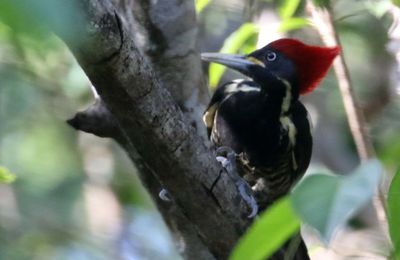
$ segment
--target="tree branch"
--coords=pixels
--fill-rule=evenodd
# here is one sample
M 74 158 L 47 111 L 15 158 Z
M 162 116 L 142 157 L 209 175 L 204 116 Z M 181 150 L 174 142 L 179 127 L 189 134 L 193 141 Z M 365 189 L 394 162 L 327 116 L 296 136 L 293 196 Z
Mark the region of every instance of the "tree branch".
M 78 113 L 72 118 L 66 121 L 68 124 L 77 130 L 96 135 L 96 136 L 113 138 L 126 150 L 128 154 L 135 163 L 141 181 L 149 192 L 158 209 L 172 233 L 177 243 L 177 247 L 183 257 L 187 259 L 193 259 L 197 257 L 201 257 L 201 259 L 214 259 L 208 249 L 198 235 L 193 224 L 182 212 L 173 201 L 167 203 L 159 198 L 158 194 L 162 187 L 152 171 L 142 160 L 135 149 L 129 143 L 125 138 L 122 132 L 119 128 L 113 116 L 106 107 L 104 103 L 100 99 L 96 99 L 96 102 L 87 109 Z
M 105 105 L 100 99 L 96 99 L 95 103 L 85 110 L 76 114 L 73 118 L 66 121 L 72 127 L 77 130 L 93 134 L 100 137 L 107 137 L 114 138 L 121 141 L 122 135 L 116 121 Z
M 250 222 L 246 217 L 247 213 L 245 204 L 241 199 L 233 182 L 226 174 L 220 174 L 220 168 L 213 155 L 182 112 L 153 70 L 150 63 L 135 44 L 133 36 L 111 3 L 107 1 L 87 0 L 80 3 L 88 23 L 79 26 L 85 29 L 82 33 L 83 39 L 75 41 L 60 34 L 69 47 L 92 82 L 101 98 L 109 109 L 124 137 L 123 146 L 137 166 L 143 165 L 153 173 L 157 181 L 168 190 L 173 200 L 187 219 L 194 224 L 195 231 L 214 256 L 223 259 L 227 257 L 238 239 Z M 111 133 L 112 136 L 120 134 Z

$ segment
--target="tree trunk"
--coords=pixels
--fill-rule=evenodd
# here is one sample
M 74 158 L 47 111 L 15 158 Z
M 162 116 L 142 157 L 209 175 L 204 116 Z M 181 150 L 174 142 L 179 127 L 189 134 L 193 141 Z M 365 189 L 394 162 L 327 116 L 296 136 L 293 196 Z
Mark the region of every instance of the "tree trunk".
M 74 19 L 74 34 L 66 33 L 55 26 L 53 28 L 69 47 L 95 88 L 100 97 L 90 108 L 78 114 L 68 122 L 77 129 L 103 137 L 113 138 L 124 148 L 138 169 L 140 177 L 174 236 L 183 244 L 181 254 L 188 259 L 226 259 L 238 240 L 250 223 L 247 206 L 238 193 L 234 183 L 219 166 L 205 136 L 205 128 L 201 122 L 201 115 L 208 100 L 208 91 L 203 79 L 200 59 L 196 46 L 196 19 L 193 0 L 165 0 L 161 1 L 139 0 L 82 0 L 75 3 L 80 7 L 82 19 Z M 173 201 L 165 202 L 160 200 L 157 195 L 163 186 L 168 191 Z

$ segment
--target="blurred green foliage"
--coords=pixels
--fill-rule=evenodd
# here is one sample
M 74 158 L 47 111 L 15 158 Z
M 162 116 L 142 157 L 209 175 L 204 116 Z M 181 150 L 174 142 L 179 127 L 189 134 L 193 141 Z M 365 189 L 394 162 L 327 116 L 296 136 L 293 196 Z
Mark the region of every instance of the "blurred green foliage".
M 288 32 L 293 30 L 297 30 L 305 27 L 309 25 L 309 21 L 306 19 L 298 17 L 292 17 L 282 21 L 281 25 L 280 23 L 279 31 L 284 32 Z
M 393 245 L 394 249 L 392 257 L 395 259 L 400 259 L 400 221 L 399 223 L 400 217 L 400 169 L 394 176 L 391 183 L 389 190 L 387 201 L 388 209 L 388 216 L 389 230 Z
M 346 176 L 331 175 L 314 173 L 310 175 L 300 182 L 294 189 L 291 197 L 295 211 L 300 217 L 303 222 L 308 224 L 318 230 L 324 241 L 328 244 L 334 233 L 341 226 L 345 224 L 356 213 L 371 200 L 375 193 L 380 182 L 383 169 L 378 160 L 372 160 L 364 163 L 353 172 Z
M 296 12 L 300 9 L 302 0 L 285 0 L 283 1 L 279 1 L 279 4 L 277 8 L 281 21 L 279 28 L 279 31 L 284 32 L 288 32 L 293 30 L 297 30 L 303 28 L 308 25 L 309 25 L 309 23 L 307 19 L 303 17 L 297 17 L 295 16 Z
M 272 205 L 267 211 L 263 212 L 259 218 L 255 220 L 244 236 L 242 237 L 232 253 L 230 260 L 240 260 L 244 259 L 251 260 L 258 260 L 267 259 L 285 242 L 292 236 L 298 232 L 300 228 L 300 220 L 294 212 L 291 205 L 290 198 L 288 197 L 284 197 Z
M 205 7 L 207 7 L 211 1 L 212 0 L 196 0 L 195 3 L 195 8 L 197 13 L 201 13 Z
M 9 26 L 16 32 L 20 34 L 25 34 L 32 38 L 36 38 L 38 40 L 45 38 L 51 31 L 55 31 L 59 34 L 62 34 L 65 38 L 79 42 L 80 30 L 79 25 L 84 23 L 84 17 L 76 1 L 46 0 L 38 0 L 34 1 L 26 0 L 2 0 L 0 3 L 0 21 Z M 70 19 L 70 17 L 74 17 L 74 19 Z
M 0 180 L 4 180 L 1 173 L 13 172 L 17 178 L 13 183 L 0 185 L 0 259 L 111 259 L 124 254 L 139 259 L 178 259 L 177 252 L 173 251 L 171 239 L 135 174 L 129 161 L 118 147 L 107 142 L 93 141 L 85 134 L 75 132 L 63 122 L 78 110 L 91 104 L 90 83 L 63 43 L 49 31 L 55 30 L 79 42 L 80 9 L 74 6 L 72 1 L 50 0 L 2 0 L 0 6 L 0 163 L 7 171 L 0 170 Z M 330 3 L 336 12 L 335 21 L 357 96 L 366 108 L 371 134 L 379 158 L 389 173 L 399 167 L 400 141 L 400 115 L 399 88 L 395 86 L 392 77 L 394 58 L 386 49 L 390 41 L 388 33 L 392 21 L 390 1 L 351 1 L 337 0 Z M 327 211 L 318 210 L 319 214 L 310 214 L 309 209 L 300 209 L 300 215 L 306 222 L 317 222 L 328 239 L 333 227 L 348 219 L 347 213 L 354 210 L 368 198 L 376 179 L 375 170 L 363 169 L 369 173 L 343 178 L 339 177 L 311 176 L 303 182 L 296 192 L 302 192 L 294 203 L 296 209 L 301 206 L 306 207 L 309 203 L 303 203 L 310 194 L 318 194 L 317 198 L 328 202 L 322 206 Z M 314 163 L 340 162 L 333 167 L 345 167 L 343 152 L 355 156 L 354 145 L 347 126 L 342 103 L 333 75 L 331 74 L 313 94 L 303 99 L 316 108 L 316 128 L 325 127 L 323 137 L 315 135 L 315 145 L 325 142 L 325 146 L 342 143 L 342 150 L 329 149 L 329 159 L 319 157 L 323 152 L 316 150 Z M 212 26 L 220 25 L 218 32 L 225 42 L 212 43 L 226 53 L 247 53 L 255 50 L 259 30 L 270 25 L 247 22 L 252 19 L 244 16 L 243 1 L 197 0 L 196 11 L 208 17 Z M 231 258 L 238 259 L 244 254 L 255 259 L 266 257 L 298 229 L 298 220 L 286 199 L 263 214 L 242 241 Z M 273 1 L 251 1 L 263 4 L 249 16 L 255 17 L 264 11 L 274 12 L 280 20 L 280 31 L 311 43 L 319 42 L 315 32 L 308 24 L 303 1 L 295 0 Z M 102 200 L 95 209 L 113 213 L 118 216 L 114 220 L 124 232 L 113 234 L 101 232 L 102 228 L 93 224 L 103 215 L 103 211 L 89 210 L 92 190 L 101 190 L 94 198 L 108 193 L 109 200 Z M 392 182 L 388 200 L 390 232 L 398 253 L 399 229 L 398 205 L 399 173 Z M 363 181 L 370 186 L 359 193 L 351 205 L 338 206 L 338 210 L 346 213 L 346 218 L 337 218 L 332 210 L 343 198 L 343 185 L 355 190 Z M 210 68 L 210 85 L 215 88 L 218 84 L 226 68 L 213 64 Z M 94 175 L 89 162 L 96 160 L 100 166 Z M 206 15 L 215 11 L 216 6 L 223 10 L 212 17 Z M 375 102 L 385 94 L 382 106 Z M 215 31 L 201 35 L 216 37 Z M 111 161 L 110 166 L 103 166 L 103 161 Z M 317 1 L 324 6 L 329 1 Z M 327 126 L 326 118 L 334 123 Z M 310 182 L 318 182 L 312 188 Z M 103 220 L 102 224 L 113 222 Z M 324 195 L 318 193 L 322 189 Z
M 392 0 L 392 3 L 399 7 L 400 7 L 400 1 L 398 0 Z
M 230 54 L 241 52 L 242 53 L 246 53 L 250 50 L 255 50 L 256 41 L 258 33 L 258 27 L 252 23 L 244 23 L 225 40 L 222 48 L 219 52 Z M 209 69 L 209 83 L 210 87 L 215 88 L 218 84 L 223 74 L 226 69 L 226 67 L 218 64 L 212 63 Z
M 340 226 L 345 224 L 374 196 L 383 172 L 382 166 L 378 160 L 371 160 L 364 163 L 348 176 L 341 176 L 315 173 L 308 176 L 297 185 L 291 195 L 275 203 L 256 220 L 239 242 L 232 254 L 231 259 L 250 259 L 254 260 L 267 259 L 285 242 L 299 230 L 300 221 L 304 222 L 317 230 L 327 245 Z M 400 182 L 395 179 L 390 190 L 394 193 L 389 198 L 392 205 L 391 212 L 393 212 L 391 227 L 392 237 L 398 238 L 398 220 L 397 216 L 399 207 L 398 193 L 398 186 Z
M 298 9 L 300 4 L 301 4 L 301 0 L 284 0 L 280 2 L 280 7 L 279 5 L 277 9 L 279 16 L 280 14 L 281 19 L 287 19 L 293 17 Z
M 100 143 L 95 150 L 90 151 L 91 143 L 85 141 L 89 135 L 76 132 L 64 122 L 77 111 L 89 105 L 92 101 L 90 90 L 90 83 L 82 70 L 63 43 L 51 33 L 50 29 L 74 36 L 76 28 L 65 22 L 67 17 L 75 17 L 74 22 L 79 23 L 79 11 L 67 1 L 0 1 L 0 166 L 0 182 L 10 182 L 16 177 L 15 182 L 0 186 L 0 259 L 110 259 L 123 252 L 117 248 L 119 243 L 138 243 L 144 238 L 138 235 L 123 237 L 119 234 L 103 233 L 121 221 L 121 227 L 129 225 L 139 219 L 141 215 L 149 217 L 156 214 L 154 208 L 135 174 L 131 164 L 122 151 L 109 143 Z M 89 211 L 96 205 L 89 201 L 95 194 L 97 189 L 102 194 L 108 194 L 109 200 L 114 202 L 105 201 L 98 206 L 118 215 L 118 207 L 124 210 L 123 216 L 109 220 L 111 226 L 107 229 L 95 226 L 92 222 L 101 220 L 101 216 Z M 165 230 L 163 239 L 157 241 L 154 248 L 150 248 L 145 251 L 132 247 L 130 255 L 135 254 L 151 258 L 157 258 L 162 255 L 176 259 L 176 255 L 170 238 Z M 109 151 L 95 156 L 99 161 L 115 161 L 108 171 L 109 177 L 89 175 L 87 157 L 99 150 Z M 162 220 L 156 217 L 150 235 L 160 232 Z M 130 210 L 131 208 L 142 209 L 137 211 Z M 160 252 L 157 247 L 165 249 Z
M 0 183 L 10 183 L 14 182 L 16 178 L 15 174 L 11 173 L 6 167 L 1 167 L 0 165 Z

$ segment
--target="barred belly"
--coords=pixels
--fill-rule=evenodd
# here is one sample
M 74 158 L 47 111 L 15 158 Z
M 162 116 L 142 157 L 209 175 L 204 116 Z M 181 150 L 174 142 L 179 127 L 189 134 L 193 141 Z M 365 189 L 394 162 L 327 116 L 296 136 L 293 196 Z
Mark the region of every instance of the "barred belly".
M 297 176 L 297 171 L 295 170 L 295 166 L 292 159 L 292 149 L 287 149 L 289 150 L 277 158 L 281 158 L 271 167 L 252 167 L 243 154 L 239 154 L 237 158 L 239 174 L 249 183 L 253 190 L 256 199 L 259 205 L 268 205 L 288 193 L 290 189 L 296 182 L 296 181 L 301 176 Z

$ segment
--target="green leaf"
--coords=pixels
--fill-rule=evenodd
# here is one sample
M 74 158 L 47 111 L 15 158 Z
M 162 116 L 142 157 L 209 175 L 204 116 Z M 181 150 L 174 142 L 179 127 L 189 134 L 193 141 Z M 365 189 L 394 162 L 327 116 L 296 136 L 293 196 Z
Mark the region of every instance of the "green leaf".
M 400 7 L 400 0 L 392 0 L 392 3 L 398 7 Z
M 400 221 L 399 223 L 400 217 L 400 169 L 393 178 L 389 190 L 387 202 L 388 208 L 388 214 L 389 230 L 392 241 L 394 248 L 394 259 L 400 259 Z
M 10 183 L 14 182 L 16 178 L 15 174 L 11 173 L 7 168 L 3 167 L 0 166 L 0 183 Z
M 375 192 L 381 176 L 383 169 L 378 160 L 371 160 L 364 163 L 348 176 L 343 176 L 320 174 L 313 174 L 304 179 L 294 190 L 291 197 L 294 209 L 303 221 L 318 230 L 325 242 L 329 242 L 335 230 L 340 226 L 344 224 L 361 208 L 371 199 Z
M 308 20 L 304 18 L 297 17 L 293 17 L 282 21 L 280 25 L 278 30 L 282 32 L 286 32 L 294 30 L 300 29 L 310 24 Z
M 238 244 L 234 249 L 230 259 L 233 260 L 240 260 L 244 259 L 249 260 L 256 260 L 267 259 L 284 243 L 300 229 L 300 221 L 293 211 L 290 201 L 288 197 L 285 197 L 275 203 L 256 220 L 246 233 L 240 240 Z
M 253 37 L 258 34 L 258 28 L 252 23 L 245 23 L 241 26 L 227 38 L 224 42 L 223 46 L 220 51 L 222 53 L 228 53 L 230 54 L 237 53 L 240 49 L 247 41 Z M 210 87 L 216 87 L 218 84 L 226 68 L 226 67 L 218 64 L 212 63 L 209 68 L 209 81 Z
M 204 8 L 208 6 L 209 3 L 210 5 L 211 0 L 196 0 L 195 3 L 195 7 L 196 11 L 198 14 L 202 12 Z
M 278 9 L 278 12 L 280 16 L 283 20 L 293 17 L 293 16 L 298 8 L 300 3 L 301 3 L 301 0 L 284 0 Z

